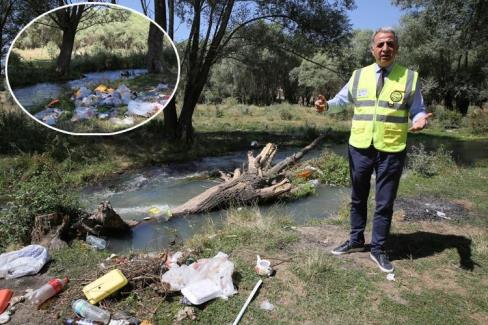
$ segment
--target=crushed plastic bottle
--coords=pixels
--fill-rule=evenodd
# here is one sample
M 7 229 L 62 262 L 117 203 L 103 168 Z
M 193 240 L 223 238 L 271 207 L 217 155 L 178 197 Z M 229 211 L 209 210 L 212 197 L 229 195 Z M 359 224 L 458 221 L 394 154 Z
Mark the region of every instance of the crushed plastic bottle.
M 88 320 L 103 322 L 104 324 L 108 324 L 110 320 L 110 316 L 111 316 L 109 312 L 98 307 L 92 305 L 87 301 L 83 299 L 80 299 L 73 301 L 72 306 L 73 311 L 79 316 Z
M 87 243 L 93 247 L 94 247 L 99 250 L 102 250 L 106 248 L 107 247 L 107 243 L 106 240 L 103 239 L 92 235 L 87 235 L 86 240 Z
M 63 280 L 56 278 L 49 280 L 49 282 L 31 293 L 28 297 L 32 304 L 38 306 L 47 300 L 60 292 L 65 287 L 69 280 L 66 276 Z
M 95 321 L 84 319 L 77 319 L 67 318 L 69 319 L 64 319 L 63 322 L 64 325 L 104 325 L 104 323 L 99 321 Z

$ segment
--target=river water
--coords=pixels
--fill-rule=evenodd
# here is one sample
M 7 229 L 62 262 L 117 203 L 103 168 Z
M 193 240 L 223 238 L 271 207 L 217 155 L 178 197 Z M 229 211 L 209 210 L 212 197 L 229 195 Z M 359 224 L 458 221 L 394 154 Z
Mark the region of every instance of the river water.
M 166 203 L 171 208 L 183 203 L 218 183 L 206 177 L 208 171 L 217 170 L 231 171 L 239 167 L 246 161 L 247 151 L 240 151 L 217 157 L 209 157 L 186 163 L 174 164 L 125 173 L 105 184 L 87 188 L 80 194 L 87 210 L 93 210 L 100 201 L 109 200 L 116 212 L 125 219 L 141 220 L 148 215 L 148 210 L 153 207 L 163 208 Z M 226 210 L 204 214 L 173 218 L 167 221 L 146 221 L 134 228 L 131 238 L 109 239 L 109 249 L 116 251 L 140 250 L 147 251 L 165 248 L 173 241 L 183 241 L 199 231 L 209 222 L 218 226 L 225 220 Z M 336 214 L 340 206 L 349 197 L 349 188 L 318 185 L 316 194 L 292 202 L 272 204 L 258 207 L 264 213 L 271 209 L 274 215 L 287 215 L 300 225 L 314 219 L 322 219 Z M 437 138 L 421 139 L 427 151 L 434 150 L 441 145 L 453 152 L 454 159 L 461 165 L 469 165 L 481 159 L 488 159 L 488 141 L 471 142 L 446 140 Z M 310 159 L 319 155 L 327 149 L 347 158 L 347 145 L 323 146 L 308 153 L 302 160 Z M 297 151 L 297 148 L 279 149 L 274 161 L 279 161 Z M 408 145 L 417 144 L 420 141 L 412 141 Z
M 129 71 L 130 76 L 124 79 L 130 79 L 147 73 L 147 69 L 127 69 L 123 70 L 116 70 L 85 73 L 84 78 L 60 83 L 49 82 L 36 84 L 31 86 L 21 87 L 13 89 L 14 95 L 24 108 L 28 109 L 39 104 L 45 103 L 51 99 L 53 99 L 65 92 L 83 86 L 87 86 L 91 84 L 96 85 L 106 82 L 112 82 L 121 79 L 121 73 Z

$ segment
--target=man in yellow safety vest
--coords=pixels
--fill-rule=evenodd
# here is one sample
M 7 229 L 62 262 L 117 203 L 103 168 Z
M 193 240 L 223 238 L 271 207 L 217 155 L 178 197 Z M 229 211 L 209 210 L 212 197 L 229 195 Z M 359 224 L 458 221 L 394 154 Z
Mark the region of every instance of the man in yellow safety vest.
M 365 249 L 364 233 L 367 217 L 367 204 L 370 188 L 371 176 L 374 170 L 376 177 L 376 207 L 374 212 L 370 257 L 385 272 L 392 272 L 394 268 L 385 252 L 385 243 L 389 234 L 394 203 L 405 160 L 409 114 L 412 120 L 410 131 L 419 131 L 425 127 L 431 114 L 426 114 L 418 81 L 418 73 L 394 63 L 399 46 L 395 31 L 389 27 L 382 27 L 373 34 L 371 50 L 376 63 L 354 71 L 349 81 L 334 98 L 325 104 L 329 114 L 343 110 L 347 105 L 352 104 L 354 108 L 348 151 L 352 187 L 350 219 L 351 228 L 349 240 L 332 250 L 333 254 L 340 255 Z

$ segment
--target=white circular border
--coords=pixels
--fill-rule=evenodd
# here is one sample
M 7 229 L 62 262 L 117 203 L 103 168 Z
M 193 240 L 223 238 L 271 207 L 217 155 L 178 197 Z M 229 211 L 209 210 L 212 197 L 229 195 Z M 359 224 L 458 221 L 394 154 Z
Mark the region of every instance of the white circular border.
M 42 125 L 59 132 L 71 135 L 84 136 L 108 136 L 115 135 L 127 132 L 144 125 L 161 113 L 173 98 L 179 85 L 181 70 L 179 54 L 175 45 L 165 30 L 152 19 L 133 9 L 124 6 L 108 3 L 86 2 L 77 3 L 61 6 L 47 12 L 35 18 L 22 29 L 13 40 L 9 48 L 5 61 L 5 74 L 7 86 L 13 98 L 19 107 L 33 119 Z M 57 10 L 69 7 L 77 6 L 79 5 L 95 5 L 110 6 L 122 9 L 128 10 L 146 19 L 157 26 L 164 34 L 170 42 L 176 55 L 178 68 L 177 80 L 173 91 L 165 106 L 160 111 L 138 124 L 129 128 L 110 133 L 76 133 L 63 130 L 46 124 L 35 117 L 26 109 L 23 106 L 17 99 L 10 85 L 8 77 L 8 67 L 9 57 L 16 41 L 23 32 L 38 19 L 48 14 Z

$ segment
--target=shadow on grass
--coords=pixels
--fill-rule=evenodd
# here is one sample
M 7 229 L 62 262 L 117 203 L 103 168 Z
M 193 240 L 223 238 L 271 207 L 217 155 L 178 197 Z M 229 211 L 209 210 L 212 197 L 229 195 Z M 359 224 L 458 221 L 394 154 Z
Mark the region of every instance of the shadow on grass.
M 430 256 L 448 249 L 455 248 L 457 251 L 460 259 L 459 263 L 461 268 L 472 271 L 475 265 L 480 267 L 480 265 L 472 260 L 471 255 L 472 255 L 471 250 L 472 241 L 464 236 L 452 235 L 446 235 L 420 231 L 407 234 L 391 234 L 388 241 L 388 245 L 392 250 L 390 254 L 391 260 L 416 259 Z

